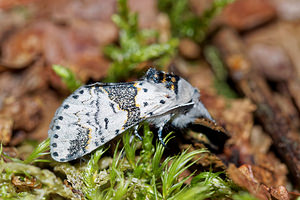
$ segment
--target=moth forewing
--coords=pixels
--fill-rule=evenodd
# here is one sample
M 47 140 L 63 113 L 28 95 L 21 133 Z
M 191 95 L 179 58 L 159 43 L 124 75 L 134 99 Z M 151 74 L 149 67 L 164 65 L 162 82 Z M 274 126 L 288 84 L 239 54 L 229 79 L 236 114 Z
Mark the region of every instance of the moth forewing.
M 159 138 L 162 142 L 161 133 L 163 127 L 172 117 L 176 116 L 173 124 L 179 127 L 183 127 L 192 120 L 195 116 L 202 115 L 211 119 L 210 115 L 199 100 L 200 95 L 197 89 L 192 86 L 186 81 L 178 76 L 153 69 L 150 68 L 142 80 L 128 83 L 97 83 L 81 87 L 68 97 L 57 110 L 51 124 L 48 132 L 51 142 L 51 156 L 56 160 L 60 162 L 64 162 L 76 159 L 87 154 L 111 140 L 121 133 L 145 120 L 159 127 Z

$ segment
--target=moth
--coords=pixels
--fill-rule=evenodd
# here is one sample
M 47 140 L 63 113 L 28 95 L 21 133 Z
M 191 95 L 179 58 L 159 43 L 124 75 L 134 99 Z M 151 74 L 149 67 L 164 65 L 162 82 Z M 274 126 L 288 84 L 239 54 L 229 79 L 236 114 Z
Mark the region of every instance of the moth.
M 214 121 L 207 110 L 199 99 L 200 95 L 199 91 L 188 82 L 179 76 L 150 68 L 142 79 L 138 81 L 121 83 L 96 83 L 80 87 L 75 92 L 65 99 L 61 106 L 57 110 L 49 128 L 48 135 L 50 138 L 50 148 L 52 158 L 57 161 L 64 162 L 74 160 L 87 154 L 111 140 L 131 127 L 135 127 L 134 132 L 136 136 L 140 138 L 137 130 L 140 122 L 146 121 L 154 125 L 158 128 L 158 136 L 162 144 L 162 130 L 166 123 L 170 121 L 175 127 L 182 128 L 193 121 L 197 118 L 202 117 Z

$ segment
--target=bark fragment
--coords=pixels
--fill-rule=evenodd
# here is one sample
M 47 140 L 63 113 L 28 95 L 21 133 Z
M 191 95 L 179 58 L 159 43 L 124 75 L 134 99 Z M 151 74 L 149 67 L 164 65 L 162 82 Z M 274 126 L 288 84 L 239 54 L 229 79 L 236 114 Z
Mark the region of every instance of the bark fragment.
M 254 69 L 251 62 L 248 59 L 244 51 L 245 47 L 242 41 L 234 31 L 230 29 L 224 29 L 218 33 L 215 39 L 215 43 L 221 51 L 222 57 L 228 67 L 232 80 L 236 83 L 238 88 L 242 93 L 253 101 L 257 106 L 257 110 L 256 114 L 266 131 L 271 136 L 273 143 L 282 159 L 287 165 L 291 173 L 294 180 L 300 188 L 300 139 L 299 135 L 296 131 L 292 129 L 287 117 L 283 115 L 281 110 L 274 98 L 272 93 L 264 78 L 258 73 Z

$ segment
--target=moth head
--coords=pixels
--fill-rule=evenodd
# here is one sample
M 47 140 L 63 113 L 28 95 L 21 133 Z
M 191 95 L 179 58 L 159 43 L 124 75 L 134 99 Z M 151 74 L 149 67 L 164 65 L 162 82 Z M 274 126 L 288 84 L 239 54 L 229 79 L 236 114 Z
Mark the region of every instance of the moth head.
M 144 78 L 146 81 L 156 84 L 161 84 L 166 88 L 172 90 L 177 94 L 178 88 L 178 82 L 180 79 L 180 77 L 176 75 L 170 73 L 166 73 L 162 71 L 159 71 L 153 68 L 150 68 L 147 72 Z
M 167 80 L 167 75 L 170 76 L 171 74 L 166 73 L 162 71 L 159 71 L 154 68 L 149 68 L 144 78 L 145 79 L 149 82 L 157 83 L 157 84 L 161 83 L 165 83 L 167 82 L 166 78 Z M 175 76 L 174 74 L 173 76 Z
M 178 76 L 171 73 L 166 73 L 162 71 L 159 71 L 154 68 L 150 68 L 147 72 L 144 78 L 146 81 L 157 84 L 161 84 L 166 88 L 174 92 L 177 98 L 179 104 L 180 103 L 186 103 L 190 101 L 197 102 L 200 96 L 199 91 L 195 88 L 188 82 L 182 78 Z

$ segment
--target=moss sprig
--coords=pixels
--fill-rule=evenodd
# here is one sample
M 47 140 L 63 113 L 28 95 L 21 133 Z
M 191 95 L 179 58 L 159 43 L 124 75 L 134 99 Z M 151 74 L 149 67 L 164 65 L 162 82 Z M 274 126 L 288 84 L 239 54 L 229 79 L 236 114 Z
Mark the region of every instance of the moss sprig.
M 207 32 L 212 20 L 220 13 L 225 6 L 234 1 L 235 0 L 214 0 L 209 8 L 204 11 L 201 16 L 197 16 L 196 14 L 191 11 L 188 0 L 172 1 L 174 0 L 158 0 L 158 6 L 160 10 L 168 14 L 171 24 L 171 30 L 174 37 L 184 38 L 186 37 L 191 39 L 197 42 L 202 42 L 206 38 Z
M 128 10 L 127 0 L 118 0 L 118 14 L 113 15 L 112 19 L 114 23 L 118 26 L 119 30 L 119 45 L 109 45 L 104 49 L 104 53 L 113 61 L 109 69 L 108 77 L 104 81 L 110 82 L 114 82 L 126 80 L 129 77 L 139 64 L 148 61 L 152 61 L 159 65 L 164 64 L 165 57 L 171 58 L 175 51 L 178 45 L 178 39 L 172 38 L 168 41 L 164 43 L 157 43 L 158 32 L 154 30 L 143 30 L 138 27 L 138 17 L 137 13 L 133 13 Z M 154 39 L 155 42 L 148 42 Z

